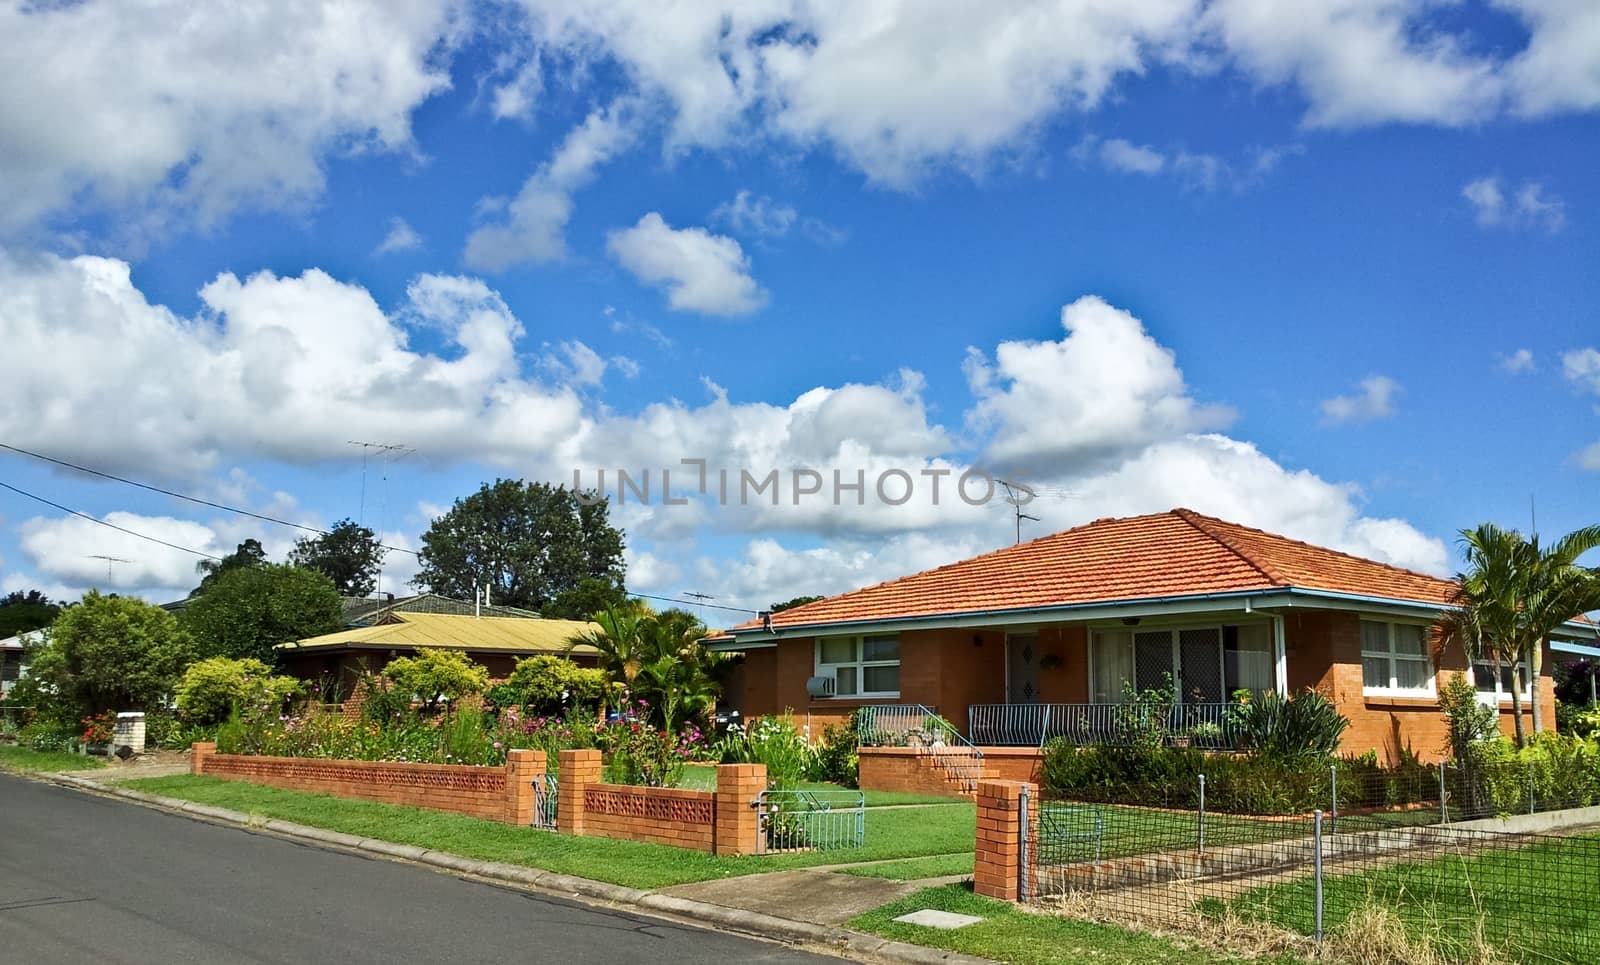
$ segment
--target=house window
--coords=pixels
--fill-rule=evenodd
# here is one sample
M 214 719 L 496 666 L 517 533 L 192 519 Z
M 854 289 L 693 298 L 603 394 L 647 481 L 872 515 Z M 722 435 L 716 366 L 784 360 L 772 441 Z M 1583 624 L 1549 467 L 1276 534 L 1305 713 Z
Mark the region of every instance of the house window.
M 899 677 L 900 657 L 898 637 L 893 635 L 823 638 L 817 642 L 817 675 L 834 678 L 836 697 L 896 697 L 899 693 Z
M 1428 654 L 1426 628 L 1420 625 L 1370 621 L 1360 622 L 1364 690 L 1369 693 L 1414 694 L 1434 694 L 1435 685 L 1432 663 Z
M 1264 622 L 1238 625 L 1134 630 L 1100 630 L 1092 635 L 1090 649 L 1090 694 L 1094 703 L 1118 703 L 1124 700 L 1124 682 L 1140 693 L 1165 687 L 1169 676 L 1181 702 L 1194 704 L 1221 703 L 1238 688 L 1254 691 L 1274 689 L 1275 671 L 1271 627 Z
M 1489 703 L 1510 701 L 1513 690 L 1513 664 L 1506 662 L 1500 662 L 1497 674 L 1495 662 L 1492 655 L 1485 655 L 1484 659 L 1474 662 L 1472 666 L 1475 689 L 1481 701 Z M 1531 700 L 1531 679 L 1526 660 L 1516 662 L 1516 667 L 1520 672 L 1523 685 L 1521 696 L 1524 700 Z

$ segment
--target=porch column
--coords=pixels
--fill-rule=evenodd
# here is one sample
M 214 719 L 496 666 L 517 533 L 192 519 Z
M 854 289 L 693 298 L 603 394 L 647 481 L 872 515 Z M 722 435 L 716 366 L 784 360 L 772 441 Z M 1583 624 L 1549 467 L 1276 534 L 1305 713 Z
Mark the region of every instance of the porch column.
M 1277 693 L 1281 696 L 1288 696 L 1288 681 L 1284 616 L 1280 614 L 1272 616 L 1275 670 L 1275 685 Z

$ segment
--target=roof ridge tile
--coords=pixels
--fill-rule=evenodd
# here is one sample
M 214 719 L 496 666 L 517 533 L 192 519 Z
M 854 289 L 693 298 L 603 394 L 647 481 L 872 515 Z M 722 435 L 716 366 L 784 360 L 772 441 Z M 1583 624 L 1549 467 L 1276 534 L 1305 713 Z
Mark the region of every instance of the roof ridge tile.
M 1179 517 L 1205 535 L 1218 543 L 1261 574 L 1275 585 L 1284 586 L 1292 585 L 1292 581 L 1267 563 L 1256 559 L 1242 548 L 1207 524 L 1224 522 L 1183 507 L 1172 509 L 1173 514 Z

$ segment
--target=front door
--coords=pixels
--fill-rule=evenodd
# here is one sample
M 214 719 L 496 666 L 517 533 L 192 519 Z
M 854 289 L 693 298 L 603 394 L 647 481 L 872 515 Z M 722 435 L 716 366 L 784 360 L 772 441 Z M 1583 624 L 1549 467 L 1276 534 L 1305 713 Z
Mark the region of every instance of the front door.
M 1040 699 L 1038 662 L 1039 658 L 1037 634 L 1008 634 L 1006 640 L 1007 702 L 1013 704 L 1025 704 L 1038 703 Z

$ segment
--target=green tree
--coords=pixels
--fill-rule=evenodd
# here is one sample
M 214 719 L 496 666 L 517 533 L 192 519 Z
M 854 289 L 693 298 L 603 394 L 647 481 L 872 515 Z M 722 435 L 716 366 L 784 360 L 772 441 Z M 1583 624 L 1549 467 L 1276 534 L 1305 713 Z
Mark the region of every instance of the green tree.
M 598 668 L 581 667 L 569 658 L 547 655 L 539 655 L 519 660 L 499 691 L 489 691 L 501 705 L 513 703 L 533 713 L 552 715 L 558 714 L 575 703 L 586 703 L 591 705 L 604 694 L 606 674 Z
M 423 536 L 415 585 L 454 598 L 469 599 L 485 583 L 491 587 L 491 602 L 539 611 L 588 580 L 598 580 L 620 589 L 624 585 L 623 534 L 609 524 L 607 502 L 588 493 L 583 499 L 563 486 L 500 479 L 455 502 L 450 510 L 435 520 Z
M 221 657 L 214 657 L 195 662 L 188 667 L 177 684 L 174 693 L 177 710 L 187 721 L 200 724 L 218 723 L 226 719 L 237 705 L 265 704 L 277 710 L 288 698 L 299 693 L 302 687 L 300 681 L 286 676 L 274 676 L 266 664 L 251 658 L 237 660 Z
M 254 539 L 246 539 L 238 545 L 233 553 L 219 560 L 201 560 L 196 565 L 196 572 L 202 575 L 201 583 L 189 594 L 190 598 L 198 597 L 208 591 L 222 575 L 237 569 L 259 567 L 265 565 L 267 560 L 266 554 L 260 542 Z
M 452 702 L 470 694 L 482 693 L 488 683 L 488 669 L 473 663 L 463 652 L 421 647 L 414 657 L 394 658 L 384 669 L 384 675 L 389 678 L 400 693 L 417 696 L 426 708 L 432 708 L 440 701 Z
M 63 608 L 36 589 L 25 592 L 16 590 L 0 598 L 0 639 L 49 626 Z
M 373 531 L 347 518 L 334 524 L 326 534 L 298 539 L 289 556 L 289 563 L 317 571 L 328 577 L 342 596 L 365 597 L 373 592 L 386 551 L 380 546 Z
M 626 604 L 628 599 L 624 590 L 619 584 L 608 579 L 585 577 L 574 587 L 559 594 L 552 602 L 541 609 L 541 615 L 548 619 L 591 620 L 597 613 Z
M 1600 545 L 1600 527 L 1587 527 L 1571 533 L 1543 549 L 1537 538 L 1527 539 L 1518 532 L 1487 523 L 1460 533 L 1467 569 L 1457 576 L 1459 587 L 1443 621 L 1447 634 L 1461 642 L 1470 659 L 1491 656 L 1497 668 L 1502 660 L 1512 664 L 1512 704 L 1517 744 L 1526 747 L 1527 737 L 1521 706 L 1525 666 L 1532 678 L 1528 686 L 1534 703 L 1535 730 L 1543 729 L 1539 697 L 1543 645 L 1559 625 L 1586 611 L 1600 607 L 1600 575 L 1576 564 L 1579 557 Z
M 184 609 L 181 620 L 194 639 L 199 657 L 255 658 L 270 665 L 276 663 L 276 645 L 339 630 L 342 625 L 341 599 L 331 580 L 320 573 L 286 564 L 266 564 L 231 569 L 218 576 L 212 586 Z
M 769 613 L 776 613 L 802 606 L 825 598 L 819 595 L 801 595 L 786 601 L 770 604 Z
M 168 611 L 133 598 L 104 596 L 92 589 L 78 605 L 64 609 L 51 626 L 42 645 L 31 656 L 30 676 L 82 713 L 159 707 L 194 655 L 192 639 Z
M 644 663 L 651 656 L 647 649 L 645 620 L 650 611 L 640 606 L 626 605 L 618 607 L 611 607 L 594 615 L 595 628 L 584 630 L 574 635 L 569 641 L 568 652 L 578 646 L 587 646 L 596 649 L 598 666 L 610 679 L 631 687 Z
M 573 636 L 572 643 L 589 645 L 597 650 L 599 667 L 613 680 L 625 685 L 633 698 L 647 701 L 651 717 L 669 731 L 712 708 L 732 661 L 727 656 L 707 650 L 701 642 L 707 630 L 692 614 L 674 608 L 657 614 L 638 604 L 622 609 L 613 608 L 595 616 L 596 628 Z

